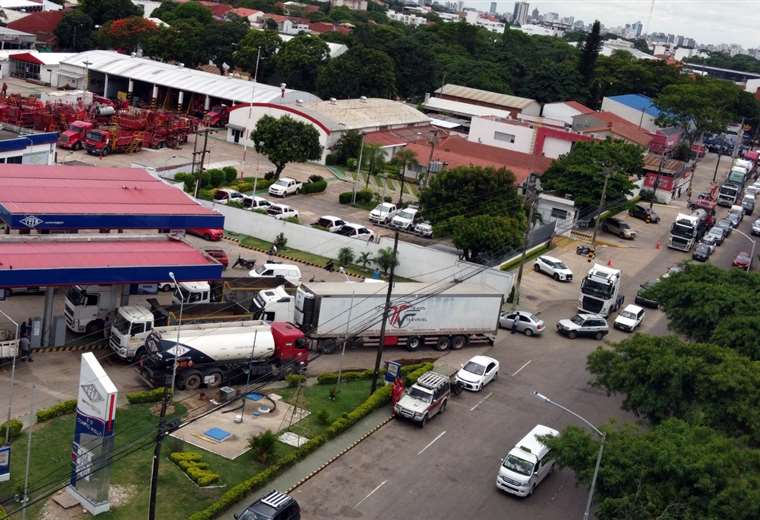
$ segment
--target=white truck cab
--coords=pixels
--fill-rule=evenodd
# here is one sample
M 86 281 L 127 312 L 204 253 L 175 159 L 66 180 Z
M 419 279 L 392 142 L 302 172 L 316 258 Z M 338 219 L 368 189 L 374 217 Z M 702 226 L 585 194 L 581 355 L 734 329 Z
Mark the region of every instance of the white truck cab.
M 291 322 L 294 320 L 295 308 L 295 296 L 286 292 L 284 286 L 279 286 L 273 289 L 266 289 L 259 291 L 253 300 L 253 304 L 254 318 L 258 320 Z
M 103 328 L 106 317 L 116 309 L 120 302 L 123 288 L 118 285 L 89 285 L 87 286 L 73 286 L 66 292 L 64 313 L 67 328 L 73 332 L 93 334 Z
M 211 300 L 211 290 L 209 282 L 197 282 L 179 282 L 179 287 L 182 293 L 182 297 L 181 298 L 176 286 L 173 290 L 173 294 L 172 303 L 176 305 L 182 304 L 209 303 Z
M 111 328 L 110 337 L 110 348 L 117 353 L 117 355 L 123 359 L 134 359 L 143 346 L 146 339 L 154 327 L 154 315 L 148 308 L 141 306 L 122 306 L 117 309 Z
M 554 461 L 550 449 L 540 441 L 539 437 L 551 436 L 555 437 L 559 435 L 558 431 L 546 426 L 537 425 L 501 459 L 496 481 L 497 488 L 512 494 L 524 497 L 532 494 L 535 489 L 546 477 L 551 471 L 554 465 Z

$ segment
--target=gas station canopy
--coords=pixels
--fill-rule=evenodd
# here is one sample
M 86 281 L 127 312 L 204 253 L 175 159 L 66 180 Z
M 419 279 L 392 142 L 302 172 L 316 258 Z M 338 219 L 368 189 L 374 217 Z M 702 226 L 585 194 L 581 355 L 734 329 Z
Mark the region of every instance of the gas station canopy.
M 107 168 L 84 166 L 60 166 L 4 164 L 0 170 L 0 218 L 12 229 L 31 230 L 118 229 L 156 229 L 223 228 L 224 218 L 221 214 L 203 207 L 182 191 L 154 177 L 145 170 L 134 168 Z

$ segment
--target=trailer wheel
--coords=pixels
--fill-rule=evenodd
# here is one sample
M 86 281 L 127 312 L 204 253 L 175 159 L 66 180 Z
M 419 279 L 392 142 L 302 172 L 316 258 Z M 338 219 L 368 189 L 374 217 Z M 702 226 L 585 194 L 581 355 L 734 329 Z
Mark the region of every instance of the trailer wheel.
M 463 335 L 457 335 L 452 338 L 451 343 L 451 348 L 454 350 L 459 350 L 463 348 L 467 343 L 467 337 Z
M 410 351 L 416 351 L 424 342 L 424 338 L 420 336 L 412 336 L 407 339 L 407 349 Z
M 337 348 L 337 344 L 334 339 L 325 339 L 319 341 L 318 345 L 318 349 L 320 353 L 327 354 L 332 354 L 336 352 Z
M 223 376 L 221 370 L 210 370 L 204 374 L 204 379 L 206 383 L 207 388 L 217 388 L 222 385 L 223 380 Z
M 448 337 L 446 336 L 441 336 L 437 338 L 437 339 L 435 347 L 435 350 L 440 351 L 444 351 L 448 349 L 449 347 L 450 341 Z
M 193 391 L 198 389 L 202 385 L 202 380 L 201 373 L 196 370 L 190 370 L 185 372 L 181 375 L 180 380 L 178 385 L 181 389 Z
M 363 339 L 359 337 L 354 337 L 349 340 L 349 345 L 348 343 L 349 348 L 353 350 L 360 349 L 363 347 Z

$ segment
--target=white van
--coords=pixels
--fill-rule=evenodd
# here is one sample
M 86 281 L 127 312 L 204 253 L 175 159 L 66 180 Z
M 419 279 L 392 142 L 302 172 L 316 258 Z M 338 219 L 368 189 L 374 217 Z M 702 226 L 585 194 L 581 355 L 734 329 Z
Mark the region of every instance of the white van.
M 523 497 L 531 495 L 535 489 L 546 477 L 551 471 L 554 465 L 554 461 L 550 449 L 538 440 L 539 437 L 548 436 L 559 436 L 558 431 L 543 425 L 536 425 L 514 448 L 509 451 L 501 461 L 496 480 L 496 487 L 504 491 Z
M 299 266 L 294 265 L 277 263 L 265 263 L 258 266 L 249 272 L 249 276 L 255 278 L 279 278 L 284 279 L 296 285 L 300 285 L 302 276 Z

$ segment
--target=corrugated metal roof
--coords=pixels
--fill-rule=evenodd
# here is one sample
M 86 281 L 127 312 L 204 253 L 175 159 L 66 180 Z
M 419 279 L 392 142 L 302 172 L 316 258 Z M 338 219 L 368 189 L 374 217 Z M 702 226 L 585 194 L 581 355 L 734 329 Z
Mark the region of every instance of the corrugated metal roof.
M 495 108 L 478 105 L 436 97 L 432 97 L 423 103 L 423 108 L 430 110 L 468 117 L 480 117 L 493 115 L 498 117 L 507 118 L 511 116 L 511 112 L 507 110 L 503 110 Z
M 94 50 L 77 54 L 61 62 L 61 66 L 76 68 L 84 73 L 86 69 L 149 83 L 237 102 L 286 102 L 301 99 L 308 101 L 320 99 L 309 92 L 286 89 L 284 99 L 281 95 L 281 90 L 278 86 L 256 83 L 228 76 L 223 76 L 161 62 L 121 54 L 113 51 Z M 84 65 L 89 61 L 89 66 Z
M 387 99 L 375 98 L 365 99 L 346 99 L 331 101 L 313 101 L 293 106 L 317 119 L 332 130 L 358 130 L 375 127 L 429 123 L 429 117 L 411 106 L 400 102 Z
M 436 94 L 446 95 L 481 102 L 493 104 L 509 108 L 513 108 L 522 109 L 532 104 L 537 103 L 534 99 L 526 98 L 504 94 L 478 89 L 452 84 L 447 84 L 435 91 Z

